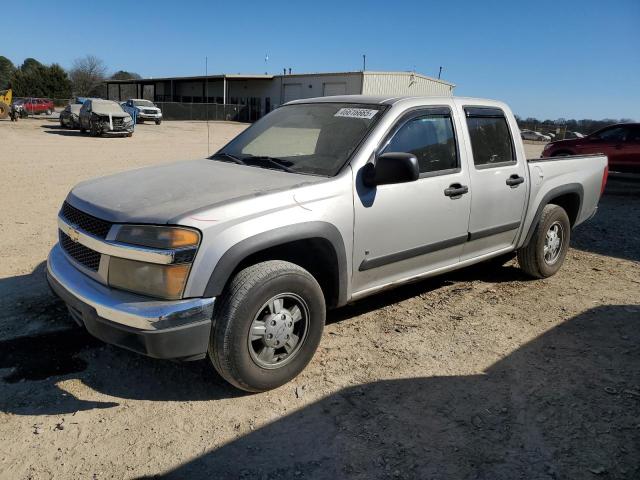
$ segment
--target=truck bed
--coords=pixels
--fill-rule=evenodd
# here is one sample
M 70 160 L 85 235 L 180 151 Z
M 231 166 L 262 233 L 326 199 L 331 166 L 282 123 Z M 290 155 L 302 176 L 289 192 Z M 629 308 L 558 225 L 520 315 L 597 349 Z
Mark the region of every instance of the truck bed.
M 537 205 L 545 205 L 553 198 L 576 191 L 580 198 L 580 205 L 573 224 L 574 227 L 585 221 L 595 214 L 608 172 L 608 158 L 604 155 L 576 155 L 572 156 L 544 157 L 527 160 L 530 178 L 530 191 L 526 215 L 523 225 L 523 232 L 528 232 L 538 214 Z M 520 243 L 524 242 L 526 233 L 520 238 Z

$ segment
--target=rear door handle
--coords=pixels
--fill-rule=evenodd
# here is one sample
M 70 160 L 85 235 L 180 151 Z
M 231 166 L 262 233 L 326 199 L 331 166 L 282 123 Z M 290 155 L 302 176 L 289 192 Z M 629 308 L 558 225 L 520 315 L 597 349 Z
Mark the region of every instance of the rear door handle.
M 511 187 L 516 187 L 520 184 L 521 184 L 525 181 L 524 177 L 522 177 L 516 174 L 513 175 L 512 175 L 506 180 L 506 184 Z
M 462 185 L 458 183 L 454 183 L 444 190 L 444 195 L 454 198 L 457 198 L 464 194 L 468 193 L 469 190 L 467 186 Z

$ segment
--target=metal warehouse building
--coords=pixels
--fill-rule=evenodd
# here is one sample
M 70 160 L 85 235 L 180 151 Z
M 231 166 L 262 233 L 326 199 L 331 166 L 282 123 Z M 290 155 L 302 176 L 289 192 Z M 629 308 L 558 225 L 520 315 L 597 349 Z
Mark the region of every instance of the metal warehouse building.
M 254 121 L 281 104 L 294 100 L 313 97 L 352 94 L 383 95 L 452 95 L 455 85 L 451 83 L 412 72 L 386 72 L 360 71 L 353 72 L 265 75 L 222 74 L 205 76 L 154 78 L 131 80 L 110 80 L 106 82 L 108 99 L 121 101 L 130 98 L 143 98 L 156 102 L 162 109 L 166 119 L 220 119 L 246 121 Z

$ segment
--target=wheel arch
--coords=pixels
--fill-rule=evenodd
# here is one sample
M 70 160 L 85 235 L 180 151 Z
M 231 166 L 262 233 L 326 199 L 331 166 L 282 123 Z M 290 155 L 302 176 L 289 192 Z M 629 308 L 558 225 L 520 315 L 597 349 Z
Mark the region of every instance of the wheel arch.
M 549 204 L 554 204 L 563 208 L 567 213 L 572 229 L 579 217 L 583 202 L 584 194 L 584 190 L 581 184 L 577 183 L 570 183 L 572 184 L 563 185 L 552 189 L 544 195 L 537 208 L 536 213 L 530 225 L 523 245 L 527 245 L 531 239 L 541 216 L 545 206 Z
M 309 271 L 317 280 L 322 289 L 329 307 L 341 306 L 347 303 L 347 290 L 348 278 L 346 250 L 342 236 L 334 225 L 320 221 L 302 223 L 279 228 L 258 234 L 240 241 L 227 250 L 216 264 L 205 289 L 204 295 L 208 297 L 219 296 L 235 273 L 246 266 L 268 260 L 282 260 L 294 263 Z

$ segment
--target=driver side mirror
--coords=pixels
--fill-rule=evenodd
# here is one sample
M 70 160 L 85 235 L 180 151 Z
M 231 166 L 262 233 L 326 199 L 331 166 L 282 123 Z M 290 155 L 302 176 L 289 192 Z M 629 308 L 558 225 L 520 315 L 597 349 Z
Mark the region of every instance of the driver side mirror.
M 368 187 L 374 187 L 378 185 L 404 183 L 414 181 L 419 178 L 419 169 L 417 157 L 409 153 L 403 153 L 391 152 L 382 154 L 376 158 L 375 163 L 368 163 L 363 167 L 362 176 L 364 185 Z

